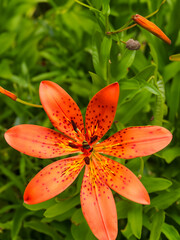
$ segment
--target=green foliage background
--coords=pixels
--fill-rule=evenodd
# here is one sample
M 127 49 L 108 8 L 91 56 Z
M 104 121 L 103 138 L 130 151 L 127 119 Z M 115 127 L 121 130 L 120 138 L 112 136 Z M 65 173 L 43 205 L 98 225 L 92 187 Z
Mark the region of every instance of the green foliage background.
M 180 123 L 179 119 L 180 109 L 180 62 L 169 62 L 169 56 L 180 52 L 180 0 L 167 0 L 158 13 L 149 20 L 154 22 L 171 38 L 172 42 L 170 46 L 150 33 L 137 26 L 127 31 L 108 37 L 105 32 L 122 27 L 129 20 L 131 16 L 137 13 L 146 16 L 159 8 L 161 0 L 88 0 L 83 2 L 88 6 L 83 6 L 72 0 L 0 0 L 0 86 L 15 93 L 19 98 L 36 104 L 40 104 L 38 93 L 39 84 L 41 80 L 52 80 L 60 85 L 76 100 L 84 115 L 89 99 L 99 90 L 111 82 L 119 81 L 121 92 L 115 121 L 107 135 L 111 135 L 118 130 L 128 126 L 161 124 L 173 133 L 173 142 L 165 149 L 152 156 L 144 158 L 144 162 L 138 158 L 127 161 L 125 165 L 137 175 L 142 174 L 142 181 L 150 194 L 152 204 L 148 206 L 142 206 L 129 201 L 114 193 L 117 205 L 119 231 L 117 240 L 126 239 L 132 240 L 139 239 L 148 239 L 152 240 L 165 239 L 176 240 L 180 239 L 180 202 Z M 30 206 L 23 204 L 23 193 L 26 185 L 37 172 L 54 160 L 40 160 L 21 154 L 8 146 L 4 139 L 4 132 L 14 125 L 28 123 L 45 126 L 52 127 L 44 111 L 40 109 L 29 107 L 16 102 L 1 94 L 0 101 L 0 239 L 7 240 L 32 240 L 44 239 L 87 240 L 96 239 L 91 232 L 81 212 L 79 194 L 82 178 L 82 173 L 76 182 L 60 195 L 44 203 Z M 128 51 L 120 40 L 126 41 L 131 38 L 137 39 L 141 44 L 141 49 L 137 51 Z

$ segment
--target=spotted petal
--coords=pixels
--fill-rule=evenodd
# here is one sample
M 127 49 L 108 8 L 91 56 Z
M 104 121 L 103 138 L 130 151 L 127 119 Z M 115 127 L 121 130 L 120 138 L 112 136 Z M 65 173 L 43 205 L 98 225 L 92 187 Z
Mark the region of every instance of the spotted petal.
M 117 233 L 117 217 L 116 208 L 113 196 L 111 191 L 107 185 L 101 179 L 99 174 L 94 167 L 92 162 L 91 165 L 86 165 L 86 167 L 82 185 L 81 192 L 81 200 L 82 210 L 85 218 L 94 235 L 100 240 L 105 240 L 116 239 Z M 94 168 L 95 169 L 91 169 L 91 167 Z
M 78 152 L 78 150 L 69 146 L 69 142 L 72 142 L 72 140 L 53 130 L 43 127 L 35 125 L 25 124 L 21 125 L 20 125 L 10 128 L 5 134 L 5 138 L 8 144 L 17 150 L 23 153 L 34 157 L 43 158 L 52 158 L 76 152 Z
M 156 126 L 146 126 L 142 127 L 132 127 L 124 129 L 116 133 L 101 143 L 96 145 L 94 149 L 102 153 L 109 155 L 114 156 L 125 159 L 129 159 L 137 157 L 150 155 L 155 153 L 161 150 L 169 144 L 172 138 L 172 134 L 166 129 L 162 127 Z
M 40 98 L 42 105 L 54 127 L 68 136 L 75 139 L 79 139 L 78 135 L 82 136 L 81 132 L 82 133 L 84 133 L 84 127 L 83 120 L 81 112 L 79 108 L 75 102 L 69 95 L 65 90 L 55 83 L 48 81 L 43 81 L 40 85 L 40 91 L 39 89 Z
M 24 195 L 24 202 L 28 204 L 36 204 L 42 202 L 43 202 L 54 197 L 59 194 L 67 188 L 76 178 L 83 167 L 84 165 L 83 155 L 79 155 L 79 156 L 69 158 L 57 161 L 50 164 L 44 168 L 30 181 L 25 190 Z
M 115 116 L 117 104 L 118 103 L 119 91 L 119 85 L 118 83 L 114 83 L 110 85 L 109 85 L 98 92 L 92 99 L 89 103 L 87 108 L 85 121 L 87 140 L 90 143 L 94 143 L 98 141 L 109 129 L 112 124 L 113 121 Z
M 102 180 L 112 189 L 124 197 L 132 201 L 142 204 L 150 204 L 150 199 L 148 194 L 145 188 L 138 178 L 127 168 L 123 165 L 115 161 L 108 158 L 97 153 L 93 159 L 98 170 L 99 170 Z

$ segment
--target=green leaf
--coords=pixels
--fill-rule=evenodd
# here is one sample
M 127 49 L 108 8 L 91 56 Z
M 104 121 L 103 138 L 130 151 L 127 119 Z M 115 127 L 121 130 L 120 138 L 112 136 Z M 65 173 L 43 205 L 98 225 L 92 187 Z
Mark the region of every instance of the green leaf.
M 23 221 L 26 216 L 34 214 L 32 212 L 28 212 L 25 208 L 20 205 L 16 210 L 16 211 L 13 218 L 13 222 L 11 234 L 12 240 L 16 240 L 19 232 L 21 228 L 22 224 Z
M 15 34 L 13 33 L 8 32 L 4 33 L 1 33 L 0 36 L 0 47 L 1 45 L 0 50 L 0 55 L 7 51 L 12 45 L 15 39 Z
M 120 80 L 120 82 L 119 82 L 121 90 L 133 90 L 140 89 L 140 85 L 138 81 L 133 78 L 134 79 L 127 79 L 129 80 L 125 79 Z
M 23 204 L 24 206 L 25 207 L 30 210 L 32 211 L 36 211 L 44 209 L 46 209 L 54 204 L 55 202 L 54 198 L 52 199 L 51 199 L 41 203 L 35 204 L 30 205 L 25 203 Z
M 103 0 L 102 2 L 103 14 L 105 14 L 109 15 L 110 13 L 110 8 L 109 4 L 110 0 Z
M 71 218 L 74 214 L 76 211 L 76 210 L 77 209 L 73 208 L 60 215 L 50 218 L 48 218 L 44 217 L 42 220 L 42 222 L 46 223 L 50 223 L 55 221 L 62 222 L 66 220 L 72 219 Z
M 175 210 L 177 209 L 174 208 L 170 208 L 167 213 L 167 215 L 173 219 L 178 225 L 180 225 L 180 221 L 179 212 Z
M 49 236 L 54 240 L 58 240 L 63 239 L 52 227 L 48 226 L 48 224 L 43 223 L 38 220 L 31 220 L 33 221 L 26 222 L 24 223 L 24 227 L 26 228 L 30 228 L 36 231 L 40 232 Z
M 148 81 L 150 77 L 152 77 L 154 74 L 154 70 L 155 72 L 156 66 L 154 65 L 150 65 L 146 67 L 145 67 L 142 71 L 137 73 L 137 75 L 130 79 L 134 79 L 140 82 L 143 81 Z
M 171 82 L 171 87 L 170 91 L 171 97 L 169 100 L 169 117 L 170 121 L 173 122 L 175 118 L 178 113 L 178 111 L 180 104 L 179 105 L 180 99 L 180 86 L 179 82 L 180 76 L 180 71 L 173 79 L 172 84 Z
M 77 210 L 76 210 L 72 216 L 71 221 L 76 225 L 77 225 L 83 222 L 84 220 L 85 222 L 85 219 L 82 212 L 81 208 Z
M 126 226 L 122 231 L 121 229 L 122 234 L 127 238 L 125 239 L 130 239 L 130 238 L 132 235 L 133 234 L 132 231 L 130 224 L 130 223 L 129 221 L 126 225 Z
M 24 186 L 19 177 L 7 168 L 6 168 L 2 165 L 0 165 L 0 168 L 3 174 L 14 182 L 15 185 L 19 188 L 22 193 L 24 189 Z
M 179 146 L 173 146 L 175 147 L 170 147 L 163 150 L 157 153 L 156 155 L 164 159 L 165 159 L 165 160 L 168 164 L 170 163 L 175 159 L 180 156 L 180 150 Z
M 130 210 L 128 212 L 128 221 L 129 223 L 133 234 L 139 239 L 141 238 L 142 226 L 142 205 L 134 203 L 130 206 Z
M 159 90 L 151 83 L 143 81 L 142 80 L 142 85 L 141 86 L 145 89 L 151 93 L 155 95 L 160 95 L 161 94 Z
M 127 201 L 126 201 L 121 200 L 117 202 L 116 206 L 117 210 L 117 215 L 119 220 L 120 219 L 127 218 L 129 209 L 130 209 L 130 204 L 132 204 Z
M 149 194 L 150 193 L 164 190 L 168 188 L 172 185 L 172 182 L 166 179 L 160 178 L 147 177 L 143 176 L 141 179 L 141 181 L 147 190 Z
M 145 206 L 145 209 L 149 209 L 154 207 L 158 209 L 165 209 L 172 205 L 175 202 L 180 198 L 180 188 L 178 189 L 170 189 L 172 190 L 168 192 L 166 191 L 162 192 L 162 193 L 155 197 L 151 200 L 151 204 L 149 206 Z
M 13 221 L 8 221 L 4 223 L 1 223 L 0 221 L 0 229 L 11 229 L 12 227 L 12 225 Z
M 101 34 L 99 32 L 95 32 L 94 37 L 93 35 L 92 48 L 92 58 L 93 64 L 96 74 L 100 76 L 101 78 L 102 76 L 101 77 L 100 61 L 100 50 L 101 38 Z
M 92 81 L 93 85 L 92 83 L 93 91 L 94 94 L 98 92 L 97 91 L 104 87 L 105 86 L 102 78 L 96 74 L 92 72 L 89 72 L 90 75 L 92 79 Z
M 76 197 L 65 200 L 58 203 L 50 207 L 45 211 L 44 216 L 48 218 L 54 217 L 58 215 L 62 214 L 71 209 L 81 203 L 80 202 L 79 196 L 76 196 Z
M 150 240 L 159 240 L 162 228 L 163 222 L 164 224 L 165 216 L 165 212 L 163 210 L 159 210 L 161 211 L 156 212 L 154 216 L 153 217 L 151 231 L 150 236 Z
M 77 225 L 73 224 L 72 224 L 71 228 L 71 232 L 74 239 L 75 240 L 83 240 L 85 239 L 87 234 L 89 230 L 89 228 L 86 222 L 84 222 L 82 223 Z
M 138 91 L 132 94 L 134 95 L 131 101 L 130 102 L 128 97 L 127 102 L 121 105 L 120 104 L 120 108 L 118 108 L 116 114 L 116 118 L 121 120 L 121 123 L 125 124 L 129 122 L 132 118 L 134 115 L 138 114 L 138 113 L 141 109 L 145 107 L 145 106 L 149 101 L 151 95 L 148 91 L 144 89 L 145 90 Z M 129 111 L 126 110 L 129 109 Z M 125 113 L 127 114 L 124 114 Z
M 3 78 L 7 79 L 11 78 L 12 74 L 12 72 L 10 66 L 10 61 L 6 59 L 3 59 L 0 64 L 0 77 Z
M 179 240 L 180 238 L 180 236 L 178 232 L 175 227 L 166 223 L 164 223 L 162 227 L 162 231 L 165 236 L 166 236 L 168 240 Z
M 159 64 L 158 60 L 158 57 L 157 52 L 153 44 L 149 44 L 150 48 L 151 52 L 150 50 L 151 55 L 153 58 L 153 59 L 157 66 L 158 68 L 158 62 Z M 149 33 L 143 30 L 146 34 L 147 33 L 148 36 L 149 34 Z
M 162 78 L 160 78 L 157 82 L 157 89 L 158 89 L 160 93 L 157 97 L 156 102 L 154 113 L 154 117 L 153 124 L 156 125 L 161 126 L 163 121 L 164 111 L 165 94 L 164 83 Z
M 100 48 L 99 62 L 99 66 L 101 70 L 101 75 L 100 75 L 104 80 L 108 81 L 109 68 L 109 64 L 110 54 L 112 43 L 112 38 L 105 36 L 102 41 Z
M 180 67 L 180 62 L 173 62 L 171 63 L 170 63 L 164 67 L 163 76 L 165 82 L 167 82 L 171 79 L 175 77 L 179 71 Z
M 53 72 L 43 73 L 42 73 L 32 78 L 32 81 L 35 82 L 45 80 L 50 80 L 50 79 L 60 75 L 62 73 L 59 71 L 51 71 Z
M 136 53 L 135 49 L 134 51 L 129 51 L 131 50 L 126 49 L 123 54 L 119 62 L 120 63 L 117 63 L 118 79 L 121 79 L 125 77 L 128 71 L 128 69 L 132 64 L 134 60 Z

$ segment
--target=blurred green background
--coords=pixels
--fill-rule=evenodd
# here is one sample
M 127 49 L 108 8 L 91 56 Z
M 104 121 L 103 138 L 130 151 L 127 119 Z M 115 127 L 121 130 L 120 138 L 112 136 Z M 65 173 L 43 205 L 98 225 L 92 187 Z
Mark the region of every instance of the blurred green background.
M 57 83 L 69 93 L 81 108 L 83 116 L 90 98 L 100 89 L 110 83 L 118 81 L 120 86 L 120 97 L 115 121 L 106 136 L 112 135 L 116 131 L 128 126 L 145 125 L 162 125 L 170 130 L 173 134 L 173 141 L 168 147 L 155 155 L 144 158 L 144 168 L 142 181 L 151 196 L 151 205 L 145 207 L 129 201 L 114 193 L 117 207 L 119 232 L 117 240 L 126 239 L 133 240 L 137 239 L 150 240 L 163 239 L 178 240 L 180 229 L 180 127 L 179 115 L 180 111 L 180 62 L 169 62 L 169 56 L 180 52 L 180 0 L 167 0 L 150 20 L 160 27 L 173 42 L 170 46 L 147 31 L 137 26 L 129 30 L 118 34 L 107 36 L 105 32 L 120 28 L 130 20 L 131 16 L 137 13 L 146 16 L 158 9 L 162 0 L 90 0 L 84 1 L 84 6 L 73 0 L 0 0 L 0 86 L 14 93 L 20 98 L 31 103 L 40 104 L 38 89 L 41 80 L 51 80 Z M 81 212 L 79 195 L 83 173 L 64 193 L 44 203 L 30 206 L 23 204 L 23 192 L 30 179 L 42 168 L 53 161 L 33 158 L 22 154 L 9 147 L 4 138 L 5 131 L 15 125 L 29 123 L 48 127 L 52 127 L 43 109 L 29 107 L 13 101 L 0 93 L 0 240 L 47 240 L 51 239 L 56 240 L 83 240 L 96 239 L 91 232 Z M 126 161 L 126 166 L 137 175 L 142 173 L 142 162 L 140 158 Z M 126 41 L 131 38 L 136 39 L 142 44 L 139 51 L 129 51 L 121 41 Z

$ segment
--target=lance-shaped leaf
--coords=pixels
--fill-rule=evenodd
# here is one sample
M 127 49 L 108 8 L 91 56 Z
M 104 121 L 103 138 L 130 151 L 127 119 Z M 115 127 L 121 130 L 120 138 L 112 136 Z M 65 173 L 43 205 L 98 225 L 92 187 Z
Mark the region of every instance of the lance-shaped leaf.
M 134 15 L 133 14 L 132 18 L 136 23 L 142 27 L 150 32 L 164 41 L 169 44 L 171 44 L 171 40 L 165 35 L 163 31 L 152 22 L 148 20 L 142 16 L 138 14 Z
M 48 81 L 43 81 L 42 83 L 41 81 L 39 92 L 42 105 L 54 127 L 58 128 L 57 129 L 65 134 L 70 137 L 76 139 L 82 138 L 82 134 L 80 133 L 84 133 L 84 127 L 82 115 L 80 110 L 78 106 L 68 93 L 58 85 L 55 83 Z
M 22 124 L 24 125 L 20 125 L 10 128 L 5 134 L 5 138 L 8 144 L 17 150 L 23 153 L 34 157 L 43 158 L 52 158 L 77 152 L 79 151 L 75 148 L 71 148 L 68 144 L 72 142 L 72 140 L 53 130 L 45 127 L 34 125 L 26 124 Z
M 63 191 L 75 180 L 82 168 L 83 168 L 84 164 L 83 156 L 79 155 L 74 157 L 68 158 L 54 162 L 50 164 L 44 168 L 30 181 L 25 190 L 24 195 L 24 202 L 27 204 L 34 204 L 42 202 L 52 198 L 59 194 Z
M 99 91 L 91 100 L 88 105 L 86 113 L 86 118 L 85 123 L 87 135 L 87 141 L 90 143 L 94 143 L 98 141 L 109 129 L 114 119 L 119 96 L 119 85 L 118 83 L 114 83 Z
M 125 197 L 130 200 L 141 204 L 150 204 L 150 199 L 148 194 L 145 188 L 138 178 L 137 179 L 136 175 L 123 165 L 117 162 L 99 154 L 95 154 L 94 160 L 97 167 L 100 173 L 102 180 L 112 189 L 124 197 Z
M 146 156 L 155 153 L 159 151 L 165 147 L 169 144 L 172 138 L 172 134 L 166 129 L 162 127 L 156 126 L 140 126 L 138 127 L 130 127 L 122 130 L 116 133 L 101 143 L 96 145 L 94 148 L 95 150 L 108 155 L 114 156 L 125 159 L 129 159 L 142 156 Z
M 89 164 L 85 170 L 81 191 L 81 204 L 83 213 L 93 233 L 99 240 L 103 240 L 116 239 L 117 233 L 117 217 L 116 208 L 113 196 L 111 191 L 107 185 L 103 182 L 99 174 L 94 167 L 92 169 Z

